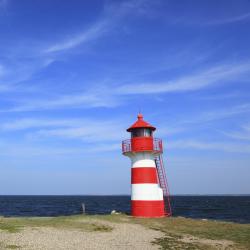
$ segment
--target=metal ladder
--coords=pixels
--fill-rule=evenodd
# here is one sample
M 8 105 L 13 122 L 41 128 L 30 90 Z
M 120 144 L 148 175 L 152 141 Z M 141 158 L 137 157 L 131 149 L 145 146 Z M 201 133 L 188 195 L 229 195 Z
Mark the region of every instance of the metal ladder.
M 172 215 L 172 211 L 171 207 L 169 191 L 166 175 L 166 174 L 163 162 L 162 155 L 160 155 L 155 158 L 156 167 L 158 175 L 158 178 L 159 184 L 163 191 L 163 194 L 165 206 L 165 214 L 166 216 L 170 216 Z

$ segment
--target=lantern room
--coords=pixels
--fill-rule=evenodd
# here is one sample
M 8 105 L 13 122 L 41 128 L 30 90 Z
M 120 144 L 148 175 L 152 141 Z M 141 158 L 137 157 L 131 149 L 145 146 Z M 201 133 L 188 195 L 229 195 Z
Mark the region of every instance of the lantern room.
M 153 132 L 154 131 L 157 129 L 151 125 L 147 122 L 143 120 L 143 115 L 139 113 L 137 117 L 138 119 L 132 126 L 127 129 L 128 132 L 131 132 L 131 150 L 132 152 L 149 151 L 154 151 L 154 147 Z

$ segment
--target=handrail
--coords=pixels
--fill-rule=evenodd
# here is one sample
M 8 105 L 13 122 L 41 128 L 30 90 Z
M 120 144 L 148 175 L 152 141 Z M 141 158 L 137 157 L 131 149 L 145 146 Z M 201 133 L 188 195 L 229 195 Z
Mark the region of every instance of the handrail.
M 163 158 L 162 160 L 162 155 L 159 155 L 158 157 L 160 165 L 160 167 L 162 171 L 163 179 L 165 188 L 163 188 L 163 193 L 165 192 L 165 199 L 166 203 L 165 206 L 165 212 L 166 216 L 172 216 L 172 211 L 170 199 L 170 195 L 168 183 L 166 175 L 166 171 L 164 165 Z M 167 208 L 166 206 L 167 204 Z
M 127 139 L 122 141 L 122 151 L 123 155 L 125 153 L 133 152 L 132 148 L 131 139 Z M 162 153 L 163 151 L 163 149 L 162 140 L 158 138 L 153 138 L 153 150 L 154 152 L 158 152 Z

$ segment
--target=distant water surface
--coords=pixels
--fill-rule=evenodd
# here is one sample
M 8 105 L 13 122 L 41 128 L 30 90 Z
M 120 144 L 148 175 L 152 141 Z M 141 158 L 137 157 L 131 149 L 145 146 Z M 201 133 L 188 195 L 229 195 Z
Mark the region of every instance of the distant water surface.
M 85 202 L 86 212 L 88 214 L 109 214 L 113 209 L 125 213 L 129 213 L 130 209 L 130 196 L 0 196 L 0 216 L 51 216 L 72 215 L 81 213 L 81 204 Z M 201 218 L 219 220 L 236 222 L 241 223 L 250 223 L 250 196 L 172 196 L 171 200 L 173 211 L 173 216 L 180 216 L 194 218 Z

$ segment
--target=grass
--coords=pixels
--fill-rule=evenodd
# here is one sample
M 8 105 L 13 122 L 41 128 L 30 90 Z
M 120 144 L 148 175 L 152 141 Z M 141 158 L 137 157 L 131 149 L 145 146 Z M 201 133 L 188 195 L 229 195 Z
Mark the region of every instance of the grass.
M 69 229 L 77 229 L 79 230 L 91 232 L 91 231 L 95 232 L 99 231 L 100 232 L 108 232 L 112 231 L 112 227 L 95 222 L 91 222 L 91 220 L 85 220 L 88 219 L 84 216 L 61 216 L 59 217 L 30 217 L 24 218 L 26 217 L 16 218 L 0 218 L 0 230 L 3 230 L 11 233 L 15 233 L 20 231 L 21 230 L 26 227 L 49 227 Z
M 159 238 L 152 242 L 152 243 L 156 245 L 160 245 L 162 248 L 163 249 L 182 249 L 193 250 L 202 249 L 207 250 L 209 249 L 208 246 L 202 245 L 203 244 L 191 243 L 187 243 L 181 242 L 179 239 L 181 238 L 176 235 L 174 235 L 168 236 L 170 235 L 166 236 L 161 238 Z
M 5 248 L 10 249 L 20 249 L 21 247 L 17 245 L 6 245 Z
M 177 249 L 209 249 L 203 245 L 205 244 L 199 243 L 194 245 L 193 243 L 184 243 L 190 248 L 183 248 L 181 239 L 186 236 L 192 236 L 198 238 L 204 239 L 219 240 L 225 240 L 234 242 L 238 248 L 250 249 L 250 224 L 239 224 L 235 223 L 223 222 L 208 220 L 199 220 L 183 218 L 179 218 L 171 217 L 173 218 L 149 219 L 134 219 L 135 222 L 143 225 L 149 228 L 155 229 L 165 233 L 165 237 L 158 239 L 154 242 L 159 244 L 165 249 L 172 249 L 167 247 L 175 244 L 180 245 Z
M 3 222 L 0 222 L 0 230 L 3 230 L 11 233 L 15 233 L 19 231 L 20 228 L 16 225 L 11 224 Z
M 20 246 L 13 244 L 6 245 L 2 242 L 0 242 L 0 249 L 21 249 L 21 246 Z

